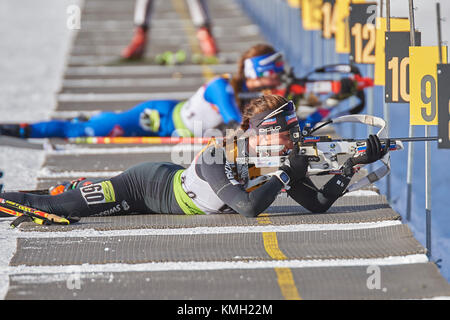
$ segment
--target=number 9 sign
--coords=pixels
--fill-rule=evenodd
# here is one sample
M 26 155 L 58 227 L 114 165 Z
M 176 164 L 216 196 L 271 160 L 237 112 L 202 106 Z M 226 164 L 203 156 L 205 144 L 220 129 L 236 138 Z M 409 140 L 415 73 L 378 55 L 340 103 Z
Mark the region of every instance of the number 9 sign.
M 437 93 L 437 65 L 439 62 L 439 51 L 438 47 L 409 47 L 410 67 L 410 125 L 438 125 L 437 109 L 438 105 Z M 447 62 L 447 51 L 445 46 L 442 54 L 444 62 Z

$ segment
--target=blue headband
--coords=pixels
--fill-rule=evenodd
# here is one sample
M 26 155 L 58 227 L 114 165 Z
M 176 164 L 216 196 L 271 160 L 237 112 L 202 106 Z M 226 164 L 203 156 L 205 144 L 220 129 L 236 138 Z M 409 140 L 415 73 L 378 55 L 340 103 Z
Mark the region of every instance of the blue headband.
M 282 54 L 279 52 L 274 52 L 276 53 L 267 54 L 246 59 L 244 63 L 244 73 L 246 78 L 254 79 L 268 76 L 273 73 L 280 73 L 284 71 L 284 63 L 282 59 Z

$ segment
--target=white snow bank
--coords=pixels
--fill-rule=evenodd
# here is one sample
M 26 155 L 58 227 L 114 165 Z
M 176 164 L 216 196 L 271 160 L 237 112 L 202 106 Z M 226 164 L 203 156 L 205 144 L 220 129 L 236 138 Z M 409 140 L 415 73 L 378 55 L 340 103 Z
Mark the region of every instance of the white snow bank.
M 74 31 L 67 29 L 67 20 L 69 16 L 67 10 L 70 5 L 82 5 L 82 0 L 20 0 L 1 0 L 0 5 L 0 37 L 1 41 L 0 60 L 0 122 L 29 122 L 46 119 L 53 111 L 56 105 L 56 95 L 60 88 L 66 60 Z M 45 156 L 44 151 L 6 147 L 0 147 L 0 170 L 4 170 L 4 177 L 0 180 L 5 186 L 6 190 L 35 188 L 37 174 Z M 0 248 L 0 269 L 7 267 L 16 249 L 16 241 L 8 229 L 9 219 L 2 218 L 0 222 L 0 237 L 2 244 Z M 9 286 L 9 277 L 4 272 L 0 272 L 0 299 L 4 298 Z

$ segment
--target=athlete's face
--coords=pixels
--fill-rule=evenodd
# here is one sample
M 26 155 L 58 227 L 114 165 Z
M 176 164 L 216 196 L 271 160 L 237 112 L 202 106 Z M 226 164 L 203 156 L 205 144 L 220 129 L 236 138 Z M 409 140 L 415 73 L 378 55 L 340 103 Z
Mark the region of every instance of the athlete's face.
M 265 77 L 261 77 L 254 79 L 249 79 L 251 78 L 246 79 L 246 84 L 247 88 L 251 91 L 258 91 L 264 89 L 272 89 L 277 87 L 281 85 L 280 73 L 273 73 Z
M 284 146 L 284 148 L 278 152 L 278 155 L 283 155 L 287 153 L 287 151 L 293 149 L 293 143 L 290 137 L 289 131 L 283 131 L 283 132 L 268 134 L 264 134 L 252 136 L 249 139 L 249 147 L 254 151 L 257 145 L 261 146 L 280 145 Z M 276 153 L 272 153 L 272 155 L 276 155 Z

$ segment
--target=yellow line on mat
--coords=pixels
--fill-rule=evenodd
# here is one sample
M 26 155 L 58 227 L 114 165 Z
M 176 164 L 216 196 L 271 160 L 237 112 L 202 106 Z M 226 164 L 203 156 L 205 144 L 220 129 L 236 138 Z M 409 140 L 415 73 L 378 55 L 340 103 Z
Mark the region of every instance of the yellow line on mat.
M 276 232 L 263 232 L 263 236 L 264 246 L 267 253 L 268 253 L 270 257 L 276 260 L 286 260 L 287 258 L 284 254 L 280 249 L 278 245 L 278 242 Z
M 296 287 L 292 272 L 290 268 L 274 268 L 277 275 L 277 280 L 282 294 L 285 299 L 290 300 L 301 300 L 297 287 Z M 287 258 L 284 254 L 279 247 L 276 232 L 263 232 L 263 240 L 265 249 L 268 254 L 272 258 L 276 260 L 286 260 Z M 260 214 L 257 219 L 259 224 L 271 224 L 270 219 L 267 214 Z
M 172 5 L 177 13 L 183 20 L 183 29 L 187 35 L 188 39 L 191 49 L 194 54 L 202 55 L 202 53 L 197 40 L 196 35 L 196 31 L 191 21 L 191 18 L 187 8 L 183 0 L 172 0 Z M 201 64 L 203 76 L 206 80 L 212 79 L 215 75 L 211 68 L 203 63 Z

